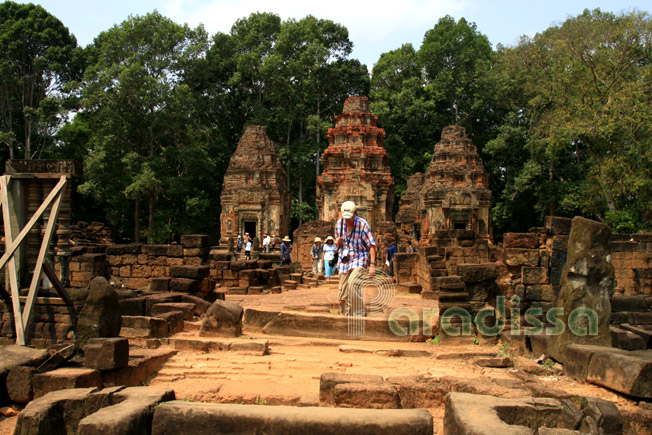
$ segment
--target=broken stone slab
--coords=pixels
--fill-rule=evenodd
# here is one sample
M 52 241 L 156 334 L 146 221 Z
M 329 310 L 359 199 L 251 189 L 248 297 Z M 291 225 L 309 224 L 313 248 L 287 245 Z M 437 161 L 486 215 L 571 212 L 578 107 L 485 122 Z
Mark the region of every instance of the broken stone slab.
M 164 337 L 168 335 L 168 326 L 165 320 L 157 317 L 141 316 L 123 316 L 122 323 L 122 327 L 120 331 L 120 336 L 124 337 L 137 338 Z
M 232 433 L 265 433 L 271 435 L 278 435 L 292 433 L 323 433 L 343 435 L 356 434 L 430 435 L 434 432 L 432 416 L 425 410 L 387 410 L 314 407 L 237 405 L 173 401 L 161 404 L 155 409 L 151 435 L 208 435 Z
M 240 335 L 242 330 L 242 321 L 244 313 L 242 306 L 228 301 L 217 300 L 211 306 L 202 321 L 199 336 L 225 336 L 236 337 Z
M 366 384 L 382 384 L 384 381 L 382 376 L 374 375 L 348 374 L 338 373 L 325 373 L 320 376 L 320 389 L 319 398 L 320 406 L 335 406 L 335 399 L 334 390 L 337 385 L 349 383 Z
M 647 399 L 652 399 L 652 349 L 642 351 L 632 351 L 624 353 L 614 352 L 595 352 L 590 360 L 586 380 L 591 383 L 609 388 L 616 391 L 635 397 Z
M 122 368 L 128 366 L 129 358 L 129 343 L 128 338 L 116 337 L 114 338 L 96 338 L 89 340 L 84 350 L 84 365 L 89 368 L 101 370 L 109 370 Z
M 244 310 L 243 323 L 243 328 L 250 330 L 260 330 L 272 320 L 280 315 L 280 312 L 276 311 L 259 310 L 257 309 L 247 308 Z
M 185 313 L 181 311 L 170 311 L 156 315 L 165 321 L 168 327 L 168 333 L 172 335 L 180 332 L 184 331 L 184 317 L 186 317 Z
M 397 390 L 393 385 L 386 383 L 374 383 L 368 384 L 364 383 L 343 383 L 335 386 L 333 392 L 334 402 L 336 407 L 376 409 L 399 409 L 399 399 Z
M 120 335 L 122 317 L 120 313 L 120 306 L 118 294 L 104 277 L 96 277 L 91 280 L 88 296 L 80 312 L 77 324 L 77 338 L 79 347 L 83 347 L 90 338 L 101 337 L 116 337 Z
M 340 345 L 339 347 L 339 351 L 345 353 L 373 353 L 374 351 L 375 350 L 345 345 Z
M 562 420 L 563 410 L 560 402 L 554 399 L 536 398 L 507 399 L 498 397 L 455 392 L 451 392 L 447 398 L 445 407 L 444 424 L 444 433 L 455 434 L 467 434 L 482 435 L 487 434 L 524 435 L 537 433 L 535 430 L 543 426 L 556 429 Z
M 139 349 L 135 348 L 130 350 L 129 366 L 119 369 L 101 371 L 102 382 L 105 387 L 112 386 L 137 386 L 141 385 L 161 368 L 170 357 L 176 354 L 176 350 L 164 349 Z
M 129 387 L 114 394 L 117 404 L 105 407 L 92 414 L 85 417 L 79 422 L 77 434 L 82 435 L 92 435 L 113 433 L 132 434 L 148 434 L 151 428 L 154 409 L 158 404 L 176 399 L 174 390 L 163 387 Z
M 563 365 L 563 370 L 565 375 L 569 376 L 582 381 L 586 380 L 588 373 L 589 363 L 594 355 L 600 353 L 626 353 L 626 351 L 610 347 L 573 344 L 568 346 L 565 351 L 565 361 Z
M 8 372 L 6 383 L 7 392 L 11 401 L 18 403 L 28 403 L 34 398 L 33 389 L 33 378 L 36 371 L 35 367 L 25 366 L 15 366 Z
M 16 366 L 28 366 L 37 367 L 41 364 L 48 358 L 48 354 L 46 350 L 39 350 L 24 346 L 12 345 L 8 345 L 0 347 L 0 370 L 9 370 Z
M 49 372 L 35 374 L 33 380 L 33 385 L 34 397 L 38 398 L 54 391 L 66 389 L 86 388 L 93 387 L 101 388 L 103 384 L 101 375 L 98 370 L 87 368 L 60 368 Z
M 612 343 L 613 347 L 625 350 L 642 350 L 648 348 L 647 342 L 639 335 L 631 331 L 615 326 L 611 325 L 610 328 Z
M 79 421 L 84 417 L 102 408 L 110 403 L 110 396 L 113 390 L 100 394 L 94 394 L 99 389 L 95 388 L 79 388 L 51 392 L 30 402 L 19 415 L 16 424 L 14 435 L 28 435 L 76 433 Z
M 378 349 L 373 351 L 374 354 L 390 356 L 399 357 L 424 357 L 428 358 L 434 355 L 430 352 L 422 350 L 406 349 Z
M 632 325 L 625 323 L 618 326 L 623 329 L 634 333 L 641 337 L 646 344 L 647 348 L 652 348 L 652 328 L 647 329 L 639 326 Z
M 610 299 L 614 289 L 614 268 L 611 262 L 611 252 L 610 248 L 611 230 L 608 225 L 580 217 L 575 217 L 572 221 L 572 225 L 568 245 L 568 257 L 562 272 L 561 285 L 557 307 L 563 310 L 558 318 L 567 328 L 559 335 L 551 336 L 548 342 L 548 354 L 557 361 L 564 363 L 566 347 L 571 344 L 581 344 L 611 347 L 611 336 L 609 328 L 609 319 L 611 311 Z M 585 313 L 575 319 L 572 317 L 578 313 Z
M 178 302 L 170 302 L 166 303 L 159 303 L 152 305 L 151 311 L 151 315 L 155 317 L 161 314 L 173 311 L 180 311 L 184 313 L 184 320 L 192 320 L 194 315 L 196 306 L 194 303 Z

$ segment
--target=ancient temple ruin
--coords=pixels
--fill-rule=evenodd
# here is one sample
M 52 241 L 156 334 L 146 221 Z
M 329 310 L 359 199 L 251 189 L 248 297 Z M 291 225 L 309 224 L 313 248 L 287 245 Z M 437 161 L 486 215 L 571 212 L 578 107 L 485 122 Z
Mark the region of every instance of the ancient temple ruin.
M 319 219 L 326 221 L 333 221 L 337 219 L 340 206 L 344 201 L 351 200 L 356 203 L 359 215 L 367 220 L 373 229 L 377 222 L 390 220 L 394 197 L 394 182 L 390 171 L 387 152 L 383 147 L 385 132 L 376 125 L 378 117 L 370 112 L 368 97 L 355 96 L 347 99 L 344 104 L 343 112 L 335 117 L 335 127 L 328 130 L 328 139 L 329 145 L 322 155 L 324 170 L 318 181 L 317 194 L 319 209 Z
M 257 236 L 260 241 L 267 233 L 284 236 L 288 234 L 290 203 L 287 182 L 287 176 L 278 156 L 276 144 L 269 139 L 263 126 L 255 125 L 248 127 L 242 136 L 225 174 L 221 197 L 222 212 L 220 217 L 221 231 L 220 245 L 226 245 L 229 238 L 249 233 L 252 238 Z
M 489 188 L 489 176 L 478 153 L 476 148 L 467 136 L 464 128 L 459 126 L 448 126 L 443 129 L 441 141 L 435 145 L 434 152 L 430 165 L 425 174 L 416 174 L 408 180 L 408 190 L 400 205 L 397 221 L 403 235 L 418 240 L 422 240 L 421 244 L 428 244 L 428 240 L 439 230 L 471 230 L 477 239 L 491 239 L 490 223 L 492 194 Z

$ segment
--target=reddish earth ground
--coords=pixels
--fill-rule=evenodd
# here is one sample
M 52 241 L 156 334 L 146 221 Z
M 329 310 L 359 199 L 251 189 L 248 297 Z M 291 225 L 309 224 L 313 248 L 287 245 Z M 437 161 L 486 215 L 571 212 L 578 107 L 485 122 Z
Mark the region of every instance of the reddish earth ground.
M 498 344 L 490 345 L 456 344 L 446 341 L 436 344 L 413 342 L 343 340 L 329 339 L 328 325 L 324 325 L 324 336 L 320 339 L 256 334 L 245 335 L 235 340 L 269 341 L 269 355 L 222 351 L 206 353 L 200 352 L 179 352 L 169 360 L 153 378 L 149 380 L 149 385 L 168 386 L 174 389 L 178 399 L 207 402 L 311 406 L 318 405 L 320 375 L 329 372 L 380 375 L 386 377 L 421 375 L 434 378 L 451 377 L 458 390 L 504 397 L 523 397 L 535 395 L 550 397 L 589 396 L 613 401 L 620 408 L 632 408 L 636 403 L 619 395 L 596 386 L 580 383 L 562 375 L 559 366 L 544 367 L 531 359 L 510 355 L 514 351 Z M 332 283 L 314 288 L 300 289 L 279 294 L 254 296 L 227 296 L 227 299 L 247 307 L 270 310 L 288 310 L 337 313 L 337 284 Z M 406 306 L 420 313 L 423 308 L 436 308 L 436 301 L 422 299 L 419 295 L 398 294 L 394 297 L 391 309 Z M 475 357 L 505 355 L 512 356 L 515 368 L 485 368 L 474 364 Z M 197 338 L 198 322 L 188 322 L 186 331 L 171 338 L 225 341 L 221 339 Z M 444 407 L 441 405 L 427 410 L 434 416 L 434 434 L 441 434 Z M 11 434 L 17 417 L 10 417 L 0 421 L 0 435 Z

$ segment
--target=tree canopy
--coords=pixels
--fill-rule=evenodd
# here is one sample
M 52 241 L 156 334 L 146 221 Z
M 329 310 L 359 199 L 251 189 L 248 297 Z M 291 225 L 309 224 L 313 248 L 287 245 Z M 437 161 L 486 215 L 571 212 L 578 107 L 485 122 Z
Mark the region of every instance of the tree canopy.
M 209 36 L 202 26 L 193 29 L 176 23 L 155 11 L 143 16 L 133 16 L 98 35 L 92 44 L 82 50 L 63 23 L 38 6 L 7 1 L 0 5 L 0 134 L 5 158 L 74 158 L 84 161 L 84 175 L 74 193 L 94 201 L 77 201 L 72 208 L 76 218 L 108 221 L 119 238 L 157 243 L 173 240 L 183 233 L 204 232 L 218 238 L 221 184 L 230 158 L 246 125 L 262 124 L 276 143 L 287 173 L 293 205 L 291 214 L 293 227 L 318 216 L 315 181 L 321 170 L 320 156 L 327 145 L 326 134 L 348 95 L 370 95 L 372 112 L 379 116 L 398 198 L 404 193 L 408 176 L 426 169 L 442 129 L 449 124 L 463 125 L 478 148 L 492 177 L 494 235 L 540 225 L 545 215 L 584 216 L 604 221 L 623 233 L 652 229 L 652 21 L 648 12 L 610 13 L 589 9 L 511 47 L 493 47 L 472 21 L 445 16 L 426 32 L 419 48 L 408 43 L 382 54 L 371 70 L 350 55 L 353 45 L 346 26 L 313 16 L 283 20 L 273 13 L 257 12 L 236 21 L 229 32 Z

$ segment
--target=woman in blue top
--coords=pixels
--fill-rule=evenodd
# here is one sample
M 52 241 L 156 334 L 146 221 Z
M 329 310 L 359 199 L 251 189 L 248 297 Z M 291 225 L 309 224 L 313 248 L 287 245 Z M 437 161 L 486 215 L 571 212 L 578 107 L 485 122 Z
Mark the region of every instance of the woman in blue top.
M 330 262 L 334 257 L 337 251 L 337 247 L 334 242 L 334 238 L 330 235 L 326 240 L 325 244 L 323 248 L 323 258 L 324 262 L 325 274 L 326 278 L 330 281 L 330 277 L 333 276 L 336 269 L 336 264 L 330 267 Z

